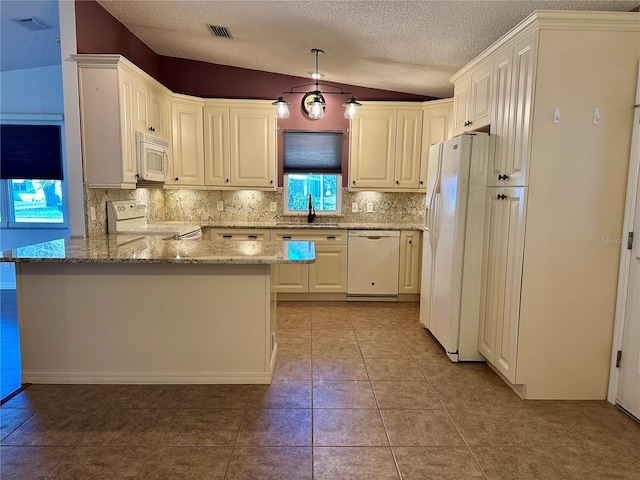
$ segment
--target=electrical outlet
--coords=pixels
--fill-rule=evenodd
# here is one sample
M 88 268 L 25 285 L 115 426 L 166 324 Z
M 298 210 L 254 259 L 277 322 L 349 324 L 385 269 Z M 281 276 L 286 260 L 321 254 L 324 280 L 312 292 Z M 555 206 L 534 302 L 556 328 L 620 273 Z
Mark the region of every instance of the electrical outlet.
M 277 203 L 275 202 L 270 202 L 270 212 L 276 212 L 277 210 Z
M 369 202 L 366 205 L 366 210 L 368 213 L 372 213 L 373 211 L 373 203 Z
M 90 206 L 90 217 L 91 221 L 96 221 L 97 216 L 96 215 L 96 208 L 92 206 L 91 208 Z
M 358 211 L 358 204 L 356 203 L 352 203 L 352 207 L 351 209 L 352 213 L 357 213 Z
M 217 210 L 219 211 L 223 211 L 224 209 L 224 202 L 222 201 L 217 201 Z

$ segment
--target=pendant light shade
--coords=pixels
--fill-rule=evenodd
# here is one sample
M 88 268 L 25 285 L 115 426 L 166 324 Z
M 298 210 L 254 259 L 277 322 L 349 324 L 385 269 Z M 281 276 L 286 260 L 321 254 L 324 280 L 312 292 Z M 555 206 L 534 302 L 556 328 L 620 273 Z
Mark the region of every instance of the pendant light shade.
M 342 105 L 345 109 L 344 116 L 347 119 L 352 119 L 356 118 L 358 114 L 358 110 L 362 105 L 352 96 L 346 103 Z
M 301 105 L 303 112 L 307 114 L 310 120 L 318 120 L 323 118 L 326 105 L 323 95 L 329 94 L 350 95 L 352 94 L 348 92 L 344 92 L 342 88 L 318 82 L 318 79 L 322 76 L 319 71 L 319 55 L 325 52 L 315 48 L 310 51 L 315 55 L 315 71 L 311 77 L 315 79 L 315 83 L 296 86 L 287 92 L 283 92 L 272 105 L 276 108 L 276 115 L 278 119 L 284 119 L 289 118 L 290 114 L 288 106 L 289 104 L 283 97 L 284 94 L 303 94 Z M 344 117 L 348 119 L 356 118 L 357 114 L 357 108 L 361 106 L 352 95 L 351 97 L 344 105 L 345 109 Z M 320 84 L 324 87 L 333 89 L 336 91 L 320 91 Z M 303 90 L 304 87 L 309 87 L 314 85 L 316 89 L 312 89 Z
M 289 102 L 285 101 L 283 96 L 279 96 L 277 100 L 271 104 L 276 107 L 276 117 L 279 119 L 284 119 L 289 118 L 290 112 L 288 107 L 290 104 Z
M 321 99 L 319 95 L 315 95 L 313 101 L 309 105 L 309 111 L 308 115 L 310 119 L 323 119 L 324 115 L 325 102 Z

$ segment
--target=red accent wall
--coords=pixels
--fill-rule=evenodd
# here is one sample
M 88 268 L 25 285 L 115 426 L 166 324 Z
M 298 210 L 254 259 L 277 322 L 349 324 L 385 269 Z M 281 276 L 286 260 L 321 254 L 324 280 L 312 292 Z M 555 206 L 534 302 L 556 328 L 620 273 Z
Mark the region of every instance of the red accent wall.
M 283 91 L 288 91 L 294 86 L 312 83 L 312 79 L 291 76 L 159 55 L 154 52 L 94 0 L 75 0 L 76 18 L 77 52 L 87 54 L 121 54 L 168 88 L 174 92 L 206 98 L 259 99 L 276 99 Z M 343 158 L 343 186 L 347 186 L 349 145 L 348 140 L 349 121 L 343 118 L 344 109 L 341 105 L 350 97 L 343 95 L 324 95 L 327 104 L 324 119 L 311 121 L 301 110 L 302 94 L 288 94 L 284 96 L 290 103 L 291 118 L 278 121 L 278 185 L 282 185 L 282 162 L 283 130 L 287 129 L 324 131 L 329 130 L 340 130 L 344 132 Z M 397 101 L 428 101 L 436 98 L 328 82 L 323 82 L 342 88 L 360 100 Z M 315 90 L 313 86 L 300 91 Z
M 77 50 L 78 54 L 121 54 L 157 80 L 161 81 L 159 77 L 159 66 L 158 55 L 94 0 L 75 0 Z

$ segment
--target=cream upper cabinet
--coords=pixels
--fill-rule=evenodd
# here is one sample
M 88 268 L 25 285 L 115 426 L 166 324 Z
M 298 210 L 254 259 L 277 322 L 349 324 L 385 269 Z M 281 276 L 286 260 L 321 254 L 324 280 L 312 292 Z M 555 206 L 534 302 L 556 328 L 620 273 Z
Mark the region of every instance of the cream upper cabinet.
M 351 189 L 357 188 L 384 189 L 393 187 L 397 117 L 395 109 L 381 109 L 361 107 L 358 117 L 351 121 L 350 138 L 350 165 L 349 174 L 351 178 L 349 184 Z
M 399 294 L 416 294 L 420 293 L 421 255 L 421 232 L 417 231 L 400 231 L 400 238 L 399 281 L 398 290 Z
M 248 107 L 234 107 L 229 109 L 230 135 L 230 173 L 232 186 L 255 187 L 275 190 L 276 186 L 276 121 L 272 106 L 265 106 L 264 108 Z
M 317 231 L 299 230 L 273 230 L 271 238 L 275 240 L 314 241 L 316 259 L 315 263 L 294 265 L 290 264 L 275 265 L 272 269 L 273 285 L 276 291 L 282 293 L 346 293 L 347 277 L 347 231 L 341 230 L 321 230 Z
M 119 55 L 77 55 L 73 57 L 78 63 L 79 92 L 83 162 L 85 182 L 89 188 L 135 188 L 137 180 L 137 161 L 135 143 L 135 131 L 133 119 L 135 92 L 135 76 L 133 66 Z
M 136 76 L 134 84 L 135 86 L 133 108 L 133 114 L 134 130 L 169 140 L 170 127 L 166 113 L 168 101 L 158 84 L 140 76 Z
M 527 173 L 531 148 L 530 139 L 532 123 L 535 72 L 538 32 L 534 31 L 506 48 L 498 52 L 495 59 L 494 122 L 491 127 L 491 133 L 495 135 L 495 154 L 490 162 L 488 176 L 488 186 L 524 186 L 528 184 Z
M 276 190 L 276 120 L 271 106 L 260 102 L 256 106 L 256 101 L 221 102 L 215 101 L 206 101 L 204 111 L 205 186 L 240 188 L 258 188 L 262 190 Z
M 492 62 L 488 62 L 476 69 L 468 75 L 455 82 L 454 89 L 454 123 L 453 136 L 458 135 L 467 131 L 474 131 L 490 125 L 491 120 L 490 116 L 492 104 L 492 82 L 493 66 Z
M 172 171 L 167 183 L 183 186 L 204 186 L 204 153 L 203 130 L 203 108 L 201 100 L 188 98 L 183 96 L 176 96 L 172 101 L 172 129 L 173 137 L 171 163 Z
M 483 274 L 478 342 L 478 350 L 509 380 L 515 383 L 516 360 L 517 356 L 520 296 L 524 242 L 524 231 L 526 211 L 526 188 L 489 188 L 487 192 L 486 213 L 485 245 L 483 255 Z
M 392 103 L 377 102 L 366 105 L 366 101 L 357 118 L 351 121 L 350 144 L 350 179 L 349 186 L 351 190 L 363 189 L 389 191 L 417 191 L 419 187 L 423 122 L 421 106 Z
M 422 191 L 426 190 L 427 182 L 429 159 L 429 147 L 434 144 L 440 143 L 452 137 L 453 127 L 453 99 L 446 99 L 427 102 L 423 103 L 423 129 L 420 168 L 419 187 Z
M 230 186 L 230 181 L 229 128 L 229 109 L 224 107 L 204 106 L 204 156 L 205 184 L 211 186 Z

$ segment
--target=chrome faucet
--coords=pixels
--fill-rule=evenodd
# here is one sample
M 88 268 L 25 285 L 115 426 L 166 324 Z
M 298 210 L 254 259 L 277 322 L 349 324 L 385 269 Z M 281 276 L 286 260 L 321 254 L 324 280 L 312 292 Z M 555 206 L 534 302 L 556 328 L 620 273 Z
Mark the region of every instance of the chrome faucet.
M 308 223 L 312 223 L 315 217 L 316 217 L 315 208 L 313 207 L 312 200 L 312 194 L 309 194 L 309 201 L 308 206 L 309 210 L 308 219 Z

